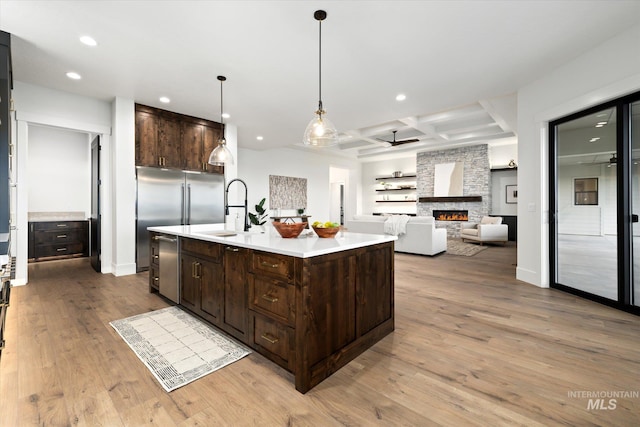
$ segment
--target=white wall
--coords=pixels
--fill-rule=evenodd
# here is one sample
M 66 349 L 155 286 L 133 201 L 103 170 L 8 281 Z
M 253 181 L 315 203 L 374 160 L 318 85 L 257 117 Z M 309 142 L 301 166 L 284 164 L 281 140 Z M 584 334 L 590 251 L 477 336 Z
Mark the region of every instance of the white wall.
M 360 169 L 357 161 L 333 156 L 320 150 L 313 152 L 309 150 L 286 148 L 259 151 L 239 148 L 238 153 L 238 177 L 246 182 L 248 189 L 248 197 L 249 211 L 254 212 L 254 205 L 263 198 L 267 198 L 266 206 L 268 206 L 269 186 L 269 175 L 277 175 L 301 178 L 307 178 L 307 206 L 306 213 L 312 216 L 311 221 L 327 221 L 330 217 L 331 189 L 331 168 L 335 167 L 349 170 L 349 183 L 345 191 L 345 217 L 352 216 L 356 210 L 356 203 L 357 183 Z M 244 201 L 239 199 L 233 200 L 230 195 L 229 203 Z
M 517 215 L 517 204 L 510 204 L 506 203 L 506 185 L 517 185 L 517 170 L 510 170 L 500 170 L 491 172 L 491 188 L 492 204 L 490 214 L 495 215 Z
M 640 38 L 640 24 L 570 61 L 534 82 L 520 89 L 518 93 L 518 156 L 520 160 L 518 167 L 519 194 L 518 213 L 518 256 L 517 279 L 544 287 L 549 286 L 548 191 L 548 122 L 617 97 L 640 90 L 640 56 L 637 51 Z
M 91 182 L 90 145 L 89 134 L 44 126 L 31 126 L 29 134 L 29 141 L 28 164 L 29 169 L 28 206 L 30 212 L 84 212 L 86 219 L 89 215 L 91 207 Z

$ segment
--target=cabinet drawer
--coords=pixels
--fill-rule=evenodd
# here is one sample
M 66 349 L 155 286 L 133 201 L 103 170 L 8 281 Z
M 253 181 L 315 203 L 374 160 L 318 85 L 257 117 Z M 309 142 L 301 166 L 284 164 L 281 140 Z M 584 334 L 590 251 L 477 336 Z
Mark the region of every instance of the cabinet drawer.
M 221 246 L 222 245 L 206 241 L 202 241 L 194 239 L 186 239 L 182 238 L 181 241 L 181 250 L 187 252 L 191 252 L 191 253 L 206 257 L 212 260 L 219 262 L 221 257 Z
M 291 326 L 295 325 L 295 287 L 291 285 L 278 280 L 251 274 L 249 277 L 249 303 L 251 309 L 262 313 L 279 321 L 284 322 Z
M 55 256 L 61 256 L 77 254 L 83 254 L 84 250 L 84 245 L 81 243 L 76 243 L 72 244 L 60 244 L 48 245 L 36 246 L 35 251 L 35 257 L 37 258 Z
M 289 282 L 293 280 L 294 268 L 294 258 L 289 256 L 255 251 L 252 256 L 252 272 L 256 273 L 258 272 L 281 278 Z
M 35 232 L 35 245 L 50 244 L 58 244 L 81 243 L 84 239 L 86 234 L 84 230 L 72 229 L 59 229 L 61 230 L 39 231 Z
M 36 231 L 43 230 L 56 230 L 77 229 L 88 228 L 88 221 L 47 221 L 45 222 L 34 222 L 34 228 Z
M 254 314 L 250 317 L 253 324 L 253 335 L 252 340 L 255 347 L 272 360 L 289 370 L 293 370 L 294 358 L 294 338 L 293 329 L 273 320 Z

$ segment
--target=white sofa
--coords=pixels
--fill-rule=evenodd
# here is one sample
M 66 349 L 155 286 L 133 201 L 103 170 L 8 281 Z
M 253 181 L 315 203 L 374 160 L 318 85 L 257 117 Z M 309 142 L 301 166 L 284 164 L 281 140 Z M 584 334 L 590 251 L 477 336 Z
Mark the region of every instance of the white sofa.
M 485 242 L 502 242 L 503 244 L 508 241 L 508 227 L 506 224 L 502 224 L 502 217 L 495 217 L 483 216 L 479 224 L 467 223 L 463 223 L 461 228 L 460 237 L 462 241 L 469 240 L 479 242 L 481 245 Z
M 432 256 L 447 250 L 447 233 L 446 229 L 439 229 L 435 227 L 435 218 L 426 216 L 417 216 L 415 217 L 410 217 L 406 225 L 406 234 L 399 235 L 397 241 L 395 241 L 395 251 L 416 254 L 428 255 Z M 348 232 L 364 233 L 371 234 L 385 234 L 385 229 L 384 224 L 388 217 L 375 215 L 355 215 L 353 219 L 347 221 L 345 225 Z

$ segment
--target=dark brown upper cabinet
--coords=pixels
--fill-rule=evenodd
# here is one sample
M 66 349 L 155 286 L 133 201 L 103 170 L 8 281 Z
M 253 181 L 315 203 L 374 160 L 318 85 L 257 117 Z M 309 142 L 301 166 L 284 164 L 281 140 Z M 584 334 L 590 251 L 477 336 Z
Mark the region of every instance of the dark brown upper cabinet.
M 224 174 L 224 167 L 215 167 L 208 164 L 209 153 L 215 148 L 223 132 L 223 125 L 216 122 L 196 118 L 142 105 L 135 104 L 136 125 L 135 134 L 136 166 L 164 167 L 169 168 Z

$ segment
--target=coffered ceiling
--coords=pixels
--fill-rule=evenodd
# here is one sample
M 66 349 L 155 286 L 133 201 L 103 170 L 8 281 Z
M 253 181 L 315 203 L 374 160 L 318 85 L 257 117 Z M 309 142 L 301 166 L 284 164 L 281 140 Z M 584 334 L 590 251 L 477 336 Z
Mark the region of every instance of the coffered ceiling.
M 116 97 L 203 118 L 220 120 L 220 90 L 216 75 L 225 75 L 224 104 L 230 118 L 224 121 L 237 126 L 239 147 L 259 150 L 284 146 L 302 148 L 301 137 L 318 104 L 318 26 L 312 12 L 324 8 L 329 16 L 323 24 L 322 96 L 325 109 L 341 134 L 341 143 L 330 152 L 367 161 L 419 150 L 512 139 L 516 138 L 516 95 L 518 89 L 630 27 L 640 23 L 640 1 L 583 1 L 579 0 L 525 1 L 112 1 L 56 1 L 0 0 L 0 29 L 12 33 L 14 76 L 18 81 L 108 101 Z M 78 41 L 84 35 L 93 36 L 98 45 L 90 48 Z M 417 142 L 391 146 L 395 129 L 397 140 L 416 138 Z M 80 80 L 69 80 L 65 74 L 71 70 L 82 75 Z M 159 102 L 161 95 L 171 98 L 169 105 Z M 406 95 L 405 101 L 395 101 L 398 94 Z

